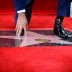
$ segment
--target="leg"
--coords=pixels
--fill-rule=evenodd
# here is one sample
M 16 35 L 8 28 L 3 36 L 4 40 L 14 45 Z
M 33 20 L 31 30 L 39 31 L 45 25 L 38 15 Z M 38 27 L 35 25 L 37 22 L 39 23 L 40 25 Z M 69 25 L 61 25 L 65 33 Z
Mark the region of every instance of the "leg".
M 32 8 L 34 1 L 35 0 L 32 0 L 32 2 L 26 6 L 26 15 L 28 22 L 29 24 L 31 19 L 32 13 Z
M 59 0 L 58 11 L 57 17 L 55 23 L 54 30 L 54 34 L 64 39 L 67 39 L 68 37 L 68 36 L 67 32 L 63 29 L 62 24 L 64 17 L 65 16 L 70 16 L 70 1 L 68 0 Z
M 58 12 L 57 16 L 70 16 L 70 0 L 59 0 L 58 7 Z
M 32 7 L 34 0 L 29 4 L 27 5 L 25 9 L 26 9 L 26 15 L 28 22 L 29 23 L 31 19 L 32 9 Z M 15 22 L 17 22 L 18 15 L 16 11 L 15 18 Z

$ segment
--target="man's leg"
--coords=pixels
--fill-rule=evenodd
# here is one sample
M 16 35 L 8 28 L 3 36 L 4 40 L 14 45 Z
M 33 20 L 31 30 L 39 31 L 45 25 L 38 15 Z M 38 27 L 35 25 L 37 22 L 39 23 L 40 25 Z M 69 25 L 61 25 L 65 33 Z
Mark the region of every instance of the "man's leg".
M 31 3 L 26 6 L 26 15 L 28 22 L 29 23 L 31 19 L 32 9 L 32 7 L 34 0 L 31 2 Z M 15 18 L 15 22 L 17 22 L 18 15 L 16 11 Z
M 63 19 L 64 21 L 64 16 L 70 16 L 70 1 L 68 0 L 59 0 L 58 11 L 57 17 L 55 21 L 54 32 L 54 34 L 64 39 L 67 39 L 68 37 L 68 36 L 67 32 L 63 29 L 62 25 Z
M 29 25 L 31 19 L 32 13 L 32 8 L 34 1 L 35 0 L 32 0 L 32 2 L 26 6 L 26 15 L 28 22 Z

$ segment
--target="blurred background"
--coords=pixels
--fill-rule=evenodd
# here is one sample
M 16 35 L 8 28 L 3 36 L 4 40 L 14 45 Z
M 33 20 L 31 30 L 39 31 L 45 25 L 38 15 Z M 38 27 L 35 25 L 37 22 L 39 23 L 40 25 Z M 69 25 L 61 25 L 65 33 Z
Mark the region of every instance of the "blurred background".
M 35 0 L 35 2 L 33 8 L 33 12 L 35 12 L 36 10 L 37 14 L 39 10 L 40 11 L 42 12 L 44 9 L 44 13 L 46 11 L 48 11 L 52 12 L 50 11 L 55 12 L 57 8 L 57 1 L 59 0 Z M 6 12 L 9 11 L 7 12 L 14 11 L 14 0 L 5 0 L 7 1 L 3 0 L 0 0 L 0 10 L 3 10 Z M 0 11 L 0 12 L 1 12 L 2 11 Z M 48 12 L 48 13 L 49 13 L 50 12 Z

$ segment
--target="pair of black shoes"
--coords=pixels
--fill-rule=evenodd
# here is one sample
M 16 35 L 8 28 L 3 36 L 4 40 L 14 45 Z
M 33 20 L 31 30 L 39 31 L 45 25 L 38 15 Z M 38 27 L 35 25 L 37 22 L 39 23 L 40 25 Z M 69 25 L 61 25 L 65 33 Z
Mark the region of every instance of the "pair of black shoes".
M 54 29 L 53 31 L 55 35 L 56 35 L 63 39 L 68 39 L 68 34 L 67 33 L 62 26 L 62 22 L 61 19 L 56 19 Z

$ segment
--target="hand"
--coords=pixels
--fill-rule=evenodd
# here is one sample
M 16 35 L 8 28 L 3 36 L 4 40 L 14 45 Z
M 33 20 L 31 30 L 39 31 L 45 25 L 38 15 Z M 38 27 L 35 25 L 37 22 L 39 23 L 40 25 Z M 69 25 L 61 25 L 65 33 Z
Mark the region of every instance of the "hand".
M 27 29 L 28 22 L 26 17 L 25 13 L 21 13 L 17 15 L 19 16 L 18 17 L 16 27 L 16 35 L 19 36 L 20 36 L 20 35 L 22 31 L 22 29 L 24 29 L 24 33 L 26 33 Z

